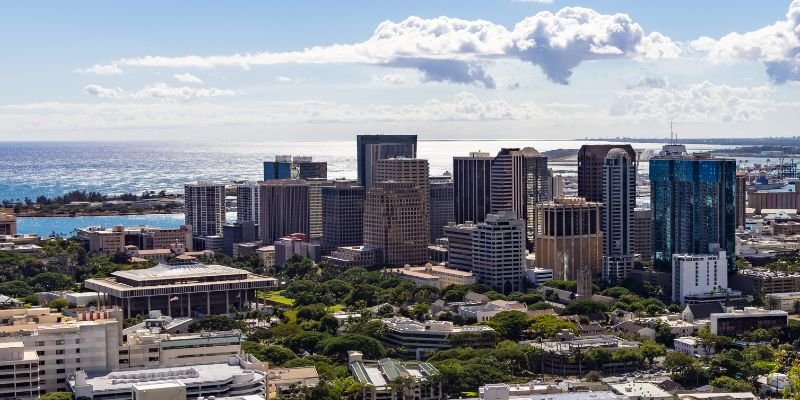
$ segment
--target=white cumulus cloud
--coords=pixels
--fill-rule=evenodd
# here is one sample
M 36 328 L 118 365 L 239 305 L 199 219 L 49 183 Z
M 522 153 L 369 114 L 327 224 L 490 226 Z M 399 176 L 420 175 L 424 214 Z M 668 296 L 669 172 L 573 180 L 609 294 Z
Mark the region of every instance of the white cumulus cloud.
M 185 73 L 181 74 L 173 74 L 174 78 L 180 82 L 185 83 L 203 84 L 204 82 L 203 80 L 196 76 L 189 73 Z
M 742 60 L 763 62 L 768 76 L 774 83 L 784 83 L 788 81 L 800 81 L 800 0 L 794 0 L 790 5 L 785 19 L 753 31 L 742 33 L 730 33 L 718 39 L 707 37 L 698 38 L 690 43 L 690 47 L 695 50 L 704 53 L 711 62 L 718 63 L 729 63 Z
M 212 88 L 173 87 L 161 82 L 148 85 L 141 89 L 134 91 L 129 91 L 119 88 L 107 88 L 94 84 L 88 85 L 83 89 L 87 93 L 101 98 L 118 99 L 149 99 L 176 100 L 181 100 L 185 101 L 197 98 L 207 98 L 223 96 L 233 96 L 237 94 L 232 90 Z
M 108 64 L 106 65 L 96 64 L 84 69 L 79 69 L 74 72 L 83 73 L 89 73 L 98 75 L 103 76 L 109 76 L 122 74 L 123 70 L 119 66 L 115 64 Z
M 680 54 L 680 48 L 667 37 L 657 32 L 646 33 L 642 27 L 625 14 L 605 15 L 588 8 L 568 7 L 556 12 L 542 11 L 517 23 L 511 31 L 502 25 L 484 20 L 467 20 L 442 16 L 428 19 L 413 16 L 399 22 L 385 21 L 378 25 L 371 37 L 360 43 L 318 46 L 296 51 L 274 53 L 270 52 L 207 56 L 193 55 L 173 57 L 167 56 L 148 56 L 119 59 L 108 65 L 133 67 L 190 68 L 239 67 L 247 69 L 253 66 L 296 63 L 314 64 L 321 63 L 358 63 L 419 70 L 425 81 L 440 81 L 475 84 L 489 88 L 495 88 L 495 81 L 486 71 L 485 66 L 498 58 L 520 60 L 540 67 L 550 81 L 567 84 L 574 68 L 584 61 L 623 58 L 641 60 L 673 58 Z

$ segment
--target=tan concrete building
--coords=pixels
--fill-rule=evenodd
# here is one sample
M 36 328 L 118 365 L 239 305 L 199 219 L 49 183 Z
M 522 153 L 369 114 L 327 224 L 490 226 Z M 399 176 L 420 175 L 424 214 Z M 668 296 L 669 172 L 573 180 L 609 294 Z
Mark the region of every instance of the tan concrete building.
M 3 210 L 0 210 L 0 235 L 15 235 L 17 231 L 16 227 L 16 217 L 13 213 L 9 213 Z
M 429 225 L 424 206 L 428 191 L 413 183 L 401 182 L 377 182 L 373 188 L 369 190 L 365 201 L 364 224 L 364 247 L 376 251 L 376 262 L 380 265 L 400 266 L 407 264 L 420 264 L 427 261 L 427 248 L 429 236 L 428 229 Z
M 412 282 L 418 287 L 427 286 L 432 286 L 440 289 L 450 285 L 469 285 L 477 283 L 477 278 L 473 273 L 456 269 L 450 268 L 440 265 L 433 265 L 429 263 L 423 266 L 418 266 L 414 267 L 407 265 L 401 268 L 389 269 L 387 272 L 398 274 L 401 279 Z
M 750 189 L 747 194 L 747 207 L 754 209 L 755 214 L 761 214 L 763 209 L 789 209 L 796 210 L 800 209 L 800 182 L 791 185 L 787 185 L 776 188 L 765 189 L 761 190 Z
M 381 159 L 376 161 L 374 167 L 374 178 L 375 182 L 391 181 L 396 182 L 405 182 L 412 183 L 423 191 L 423 206 L 424 218 L 428 226 L 425 227 L 426 233 L 430 236 L 430 186 L 429 165 L 428 161 L 424 159 L 408 158 L 400 157 L 396 158 Z
M 120 253 L 125 251 L 125 231 L 123 225 L 117 225 L 110 229 L 106 229 L 101 227 L 91 227 L 83 229 L 79 229 L 75 235 L 78 239 L 88 245 L 89 252 L 94 253 Z
M 165 334 L 153 333 L 149 330 L 143 329 L 127 335 L 119 350 L 119 363 L 120 369 L 127 369 L 153 367 L 163 367 L 186 366 L 195 364 L 222 363 L 226 362 L 230 357 L 234 357 L 241 352 L 241 332 L 237 331 L 210 332 L 183 334 Z
M 77 230 L 76 237 L 84 243 L 92 253 L 115 253 L 128 251 L 127 246 L 134 246 L 139 250 L 147 251 L 154 250 L 168 250 L 179 244 L 186 251 L 193 251 L 192 227 L 188 225 L 182 225 L 177 228 L 163 228 L 143 226 L 138 226 L 125 228 L 121 225 L 117 225 L 111 228 L 90 227 Z
M 602 264 L 603 244 L 601 226 L 601 203 L 588 202 L 583 198 L 575 197 L 573 198 L 560 198 L 537 206 L 538 218 L 536 242 L 536 252 L 535 267 L 553 269 L 553 277 L 557 280 L 576 280 L 578 276 L 578 271 L 584 268 L 591 268 L 594 277 L 600 276 Z
M 275 179 L 261 182 L 261 208 L 260 237 L 263 244 L 270 245 L 282 237 L 298 233 L 310 235 L 309 185 L 306 181 L 294 179 Z
M 309 185 L 308 193 L 309 207 L 309 226 L 311 239 L 320 239 L 323 235 L 323 216 L 322 193 L 323 187 L 329 187 L 334 185 L 334 182 L 326 179 L 316 178 L 314 179 L 307 179 L 306 181 Z

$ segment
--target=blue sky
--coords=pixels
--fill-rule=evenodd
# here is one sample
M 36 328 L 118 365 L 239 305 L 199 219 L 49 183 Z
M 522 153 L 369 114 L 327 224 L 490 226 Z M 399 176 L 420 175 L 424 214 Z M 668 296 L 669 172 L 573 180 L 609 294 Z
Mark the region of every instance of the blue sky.
M 0 111 L 0 140 L 39 140 L 215 138 L 232 134 L 244 139 L 351 137 L 356 132 L 416 132 L 427 138 L 514 138 L 543 139 L 555 137 L 666 136 L 670 119 L 683 136 L 744 137 L 799 134 L 793 112 L 800 104 L 800 0 L 790 1 L 496 1 L 358 1 L 236 2 L 21 2 L 0 4 Z

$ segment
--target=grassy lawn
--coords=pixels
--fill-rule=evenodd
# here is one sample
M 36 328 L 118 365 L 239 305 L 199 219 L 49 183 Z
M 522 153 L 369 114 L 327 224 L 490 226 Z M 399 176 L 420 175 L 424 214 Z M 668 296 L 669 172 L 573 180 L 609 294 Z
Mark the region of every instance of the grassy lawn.
M 273 291 L 271 292 L 266 292 L 266 299 L 273 302 L 289 306 L 293 306 L 294 300 L 288 298 L 281 295 L 281 291 Z
M 338 312 L 343 310 L 345 306 L 342 304 L 338 304 L 328 307 L 328 312 L 335 313 L 333 312 Z
M 284 314 L 286 317 L 288 321 L 286 322 L 290 323 L 293 322 L 297 322 L 297 310 L 286 310 Z

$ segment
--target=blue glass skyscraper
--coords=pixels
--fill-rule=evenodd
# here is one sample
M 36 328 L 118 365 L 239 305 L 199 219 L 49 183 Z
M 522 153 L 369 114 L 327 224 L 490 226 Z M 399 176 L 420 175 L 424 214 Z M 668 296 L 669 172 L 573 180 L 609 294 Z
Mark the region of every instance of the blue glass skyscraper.
M 736 163 L 734 159 L 713 158 L 709 153 L 697 153 L 689 155 L 683 145 L 666 145 L 658 156 L 651 159 L 649 163 L 650 194 L 651 198 L 654 259 L 658 262 L 671 263 L 672 254 L 708 254 L 710 244 L 719 244 L 720 248 L 728 253 L 728 271 L 734 271 L 736 217 L 735 212 L 735 183 Z

